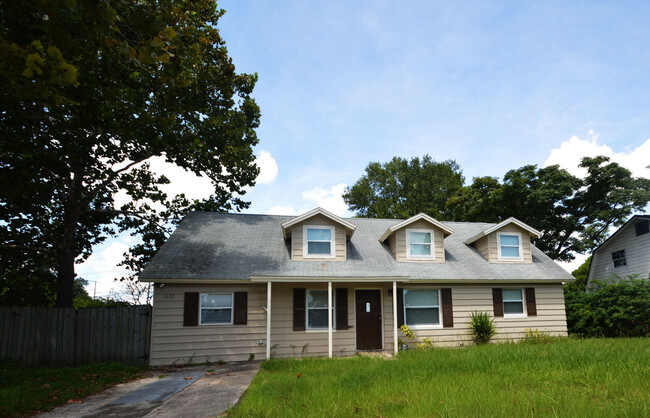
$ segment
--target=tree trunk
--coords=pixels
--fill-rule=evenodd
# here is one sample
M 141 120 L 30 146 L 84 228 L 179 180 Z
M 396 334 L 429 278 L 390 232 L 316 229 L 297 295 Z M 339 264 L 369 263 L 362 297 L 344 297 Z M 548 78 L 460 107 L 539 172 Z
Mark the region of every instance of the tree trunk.
M 73 290 L 75 275 L 75 269 L 74 265 L 77 254 L 76 249 L 76 232 L 81 211 L 80 203 L 80 199 L 82 183 L 82 177 L 80 173 L 74 173 L 70 183 L 63 218 L 63 232 L 61 241 L 58 246 L 57 291 L 57 296 L 56 307 L 73 308 Z
M 56 305 L 58 307 L 73 308 L 73 290 L 75 274 L 74 267 L 74 262 L 75 258 L 74 249 L 62 249 L 58 258 L 57 296 Z

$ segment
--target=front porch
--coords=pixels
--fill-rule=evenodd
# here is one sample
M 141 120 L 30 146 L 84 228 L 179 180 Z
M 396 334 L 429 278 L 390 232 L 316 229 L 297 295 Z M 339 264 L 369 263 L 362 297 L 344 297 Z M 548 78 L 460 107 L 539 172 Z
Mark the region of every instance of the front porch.
M 290 281 L 266 280 L 266 358 L 277 357 L 332 356 L 347 356 L 366 351 L 388 351 L 395 354 L 398 349 L 397 291 L 399 280 L 368 281 L 364 282 L 318 281 L 311 279 L 302 281 L 294 280 Z

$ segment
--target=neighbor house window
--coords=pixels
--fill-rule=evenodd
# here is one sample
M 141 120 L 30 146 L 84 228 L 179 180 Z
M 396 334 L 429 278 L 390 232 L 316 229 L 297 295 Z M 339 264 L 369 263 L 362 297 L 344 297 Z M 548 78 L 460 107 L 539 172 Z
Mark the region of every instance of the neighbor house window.
M 439 294 L 438 290 L 426 290 L 404 289 L 403 294 L 404 298 L 404 319 L 406 325 L 416 327 L 423 327 L 440 325 L 440 309 Z
M 325 226 L 304 226 L 304 243 L 303 248 L 305 257 L 320 258 L 325 258 L 334 257 L 334 228 Z
M 406 231 L 407 235 L 407 248 L 408 246 L 407 258 L 434 258 L 433 243 L 433 230 L 409 229 Z
M 636 236 L 647 234 L 650 232 L 650 221 L 645 220 L 643 221 L 637 222 L 635 225 Z
M 502 293 L 503 297 L 503 310 L 504 316 L 509 316 L 525 315 L 524 304 L 523 289 L 503 289 Z
M 498 233 L 499 259 L 508 260 L 520 260 L 523 258 L 522 256 L 521 235 L 517 233 Z
M 307 329 L 328 329 L 328 324 L 327 314 L 328 308 L 328 297 L 327 290 L 307 290 L 306 295 L 307 300 L 306 307 L 306 315 Z M 332 318 L 333 329 L 335 326 L 334 299 L 333 297 Z
M 202 293 L 200 296 L 200 324 L 233 324 L 233 294 L 231 293 L 222 294 Z
M 618 251 L 612 252 L 612 256 L 613 264 L 614 268 L 623 267 L 621 266 L 626 266 L 626 259 L 625 250 L 622 250 Z

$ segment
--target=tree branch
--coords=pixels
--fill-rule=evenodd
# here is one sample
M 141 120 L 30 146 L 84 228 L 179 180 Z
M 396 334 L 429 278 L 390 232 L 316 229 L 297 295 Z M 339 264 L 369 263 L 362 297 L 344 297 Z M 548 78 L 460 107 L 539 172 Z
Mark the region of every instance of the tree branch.
M 2 246 L 6 248 L 11 248 L 24 250 L 29 251 L 45 253 L 53 255 L 57 253 L 53 250 L 48 248 L 31 246 L 22 245 L 14 244 L 3 244 Z
M 142 220 L 152 224 L 162 231 L 167 235 L 167 231 L 165 227 L 150 219 L 136 212 L 130 211 L 121 210 L 113 209 L 92 209 L 90 210 L 85 210 L 82 214 L 93 213 L 100 213 L 120 215 L 127 216 L 131 216 Z
M 154 156 L 154 154 L 150 154 L 140 159 L 133 161 L 129 163 L 125 166 L 119 169 L 110 172 L 107 178 L 97 186 L 91 189 L 81 200 L 82 203 L 87 203 L 102 190 L 121 173 L 126 171 L 132 167 Z

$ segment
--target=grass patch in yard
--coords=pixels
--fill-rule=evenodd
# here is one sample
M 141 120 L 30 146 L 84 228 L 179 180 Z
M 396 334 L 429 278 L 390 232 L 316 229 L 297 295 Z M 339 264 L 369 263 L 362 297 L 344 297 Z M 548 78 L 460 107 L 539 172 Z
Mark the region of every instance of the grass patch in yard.
M 650 339 L 561 339 L 545 344 L 500 344 L 463 348 L 436 348 L 431 350 L 402 352 L 396 359 L 390 360 L 357 356 L 352 358 L 287 360 L 275 359 L 265 362 L 239 404 L 228 412 L 230 416 L 497 416 L 650 416 Z
M 0 366 L 0 416 L 30 415 L 40 411 L 45 411 L 71 400 L 75 401 L 99 392 L 116 384 L 128 381 L 139 375 L 145 368 L 126 366 L 116 363 L 93 364 L 78 367 L 56 368 L 23 368 L 11 361 L 1 361 Z

